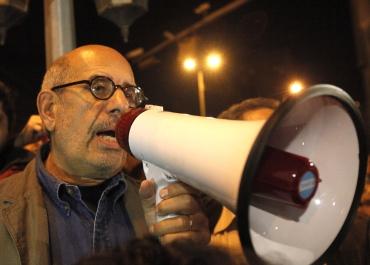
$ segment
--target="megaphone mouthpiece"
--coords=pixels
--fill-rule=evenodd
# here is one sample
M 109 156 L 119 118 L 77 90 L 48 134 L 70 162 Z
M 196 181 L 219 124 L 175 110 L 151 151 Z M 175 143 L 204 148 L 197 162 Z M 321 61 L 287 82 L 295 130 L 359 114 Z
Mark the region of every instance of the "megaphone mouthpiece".
M 131 154 L 131 152 L 129 144 L 129 134 L 131 127 L 132 124 L 137 117 L 147 109 L 141 108 L 136 108 L 131 110 L 123 115 L 122 115 L 116 126 L 115 132 L 116 138 L 120 146 L 125 150 Z

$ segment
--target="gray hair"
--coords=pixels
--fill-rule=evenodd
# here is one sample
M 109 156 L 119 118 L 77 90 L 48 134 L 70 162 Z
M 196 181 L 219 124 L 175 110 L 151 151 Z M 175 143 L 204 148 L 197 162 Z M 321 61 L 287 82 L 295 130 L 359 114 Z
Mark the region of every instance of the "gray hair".
M 71 80 L 74 74 L 70 66 L 70 61 L 66 56 L 62 56 L 55 61 L 53 63 L 49 68 L 45 74 L 43 80 L 41 90 L 50 90 L 52 87 L 63 84 L 67 80 Z

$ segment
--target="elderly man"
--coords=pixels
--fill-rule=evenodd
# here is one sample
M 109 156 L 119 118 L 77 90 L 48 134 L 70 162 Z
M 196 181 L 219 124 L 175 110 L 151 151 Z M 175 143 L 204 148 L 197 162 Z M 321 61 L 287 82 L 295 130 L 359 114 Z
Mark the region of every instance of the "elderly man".
M 182 184 L 175 184 L 162 191 L 164 201 L 155 209 L 152 203 L 153 183 L 144 180 L 139 196 L 137 183 L 121 171 L 126 161 L 126 154 L 119 146 L 115 138 L 114 130 L 119 117 L 128 110 L 141 104 L 144 97 L 140 88 L 136 86 L 132 70 L 128 62 L 116 51 L 108 47 L 97 45 L 89 45 L 75 49 L 55 61 L 45 74 L 41 90 L 37 99 L 38 110 L 44 126 L 49 134 L 50 144 L 43 146 L 37 156 L 21 173 L 0 183 L 0 256 L 1 264 L 32 264 L 36 265 L 57 264 L 67 265 L 76 263 L 81 257 L 117 246 L 132 238 L 144 235 L 148 230 L 144 217 L 157 210 L 158 214 L 177 213 L 178 217 L 160 222 L 147 224 L 152 234 L 159 236 L 162 242 L 166 243 L 178 238 L 189 238 L 201 243 L 207 243 L 210 237 L 207 219 L 194 197 L 195 191 Z

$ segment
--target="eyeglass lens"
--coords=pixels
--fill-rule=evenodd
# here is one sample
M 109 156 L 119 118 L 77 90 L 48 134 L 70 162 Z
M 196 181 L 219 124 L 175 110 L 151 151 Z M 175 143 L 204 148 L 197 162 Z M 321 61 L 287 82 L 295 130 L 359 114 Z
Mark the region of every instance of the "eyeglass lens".
M 107 99 L 111 97 L 115 90 L 115 86 L 113 82 L 109 79 L 104 77 L 97 77 L 91 81 L 91 90 L 92 92 L 97 98 L 102 99 Z M 145 99 L 145 97 L 141 91 L 136 87 L 127 87 L 122 89 L 126 97 L 129 102 L 130 107 L 136 107 L 141 104 L 142 104 Z
M 101 99 L 105 99 L 109 98 L 114 91 L 114 86 L 111 80 L 108 79 L 103 77 L 97 77 L 91 81 L 91 90 L 94 95 L 98 98 Z

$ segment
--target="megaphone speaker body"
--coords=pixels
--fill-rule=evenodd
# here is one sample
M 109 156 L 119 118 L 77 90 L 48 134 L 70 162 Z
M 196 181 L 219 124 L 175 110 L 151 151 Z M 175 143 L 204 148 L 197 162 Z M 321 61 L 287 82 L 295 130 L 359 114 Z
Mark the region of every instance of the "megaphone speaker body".
M 168 112 L 146 111 L 135 120 L 130 132 L 130 144 L 131 152 L 139 159 L 158 165 L 170 172 L 180 180 L 194 187 L 201 187 L 210 196 L 214 198 L 232 210 L 236 210 L 237 197 L 239 189 L 240 177 L 243 173 L 246 157 L 265 121 L 253 121 L 249 122 L 239 121 L 222 120 Z M 196 133 L 193 128 L 197 128 Z
M 233 121 L 151 110 L 145 111 L 133 119 L 128 136 L 129 149 L 135 157 L 163 168 L 185 183 L 199 189 L 220 202 L 236 214 L 240 238 L 247 257 L 257 262 L 272 264 L 310 264 L 319 260 L 333 249 L 341 240 L 359 201 L 364 182 L 367 156 L 364 132 L 360 116 L 349 96 L 340 89 L 329 85 L 320 85 L 311 88 L 298 97 L 289 99 L 282 104 L 267 121 Z M 305 159 L 317 169 L 317 174 L 311 169 L 308 177 L 304 170 L 301 183 L 297 184 L 294 192 L 283 192 L 284 186 L 277 189 L 270 185 L 270 194 L 256 189 L 256 177 L 261 171 L 261 165 L 266 164 L 263 157 L 270 148 L 291 158 L 280 161 L 299 161 L 285 165 L 282 175 L 294 184 L 299 172 L 292 164 L 300 165 Z M 302 194 L 307 200 L 300 205 L 283 197 L 291 193 L 293 197 Z M 274 166 L 273 161 L 268 161 L 267 167 L 272 167 L 279 171 L 280 165 Z M 278 180 L 282 172 L 271 172 Z M 120 135 L 118 126 L 116 134 Z

